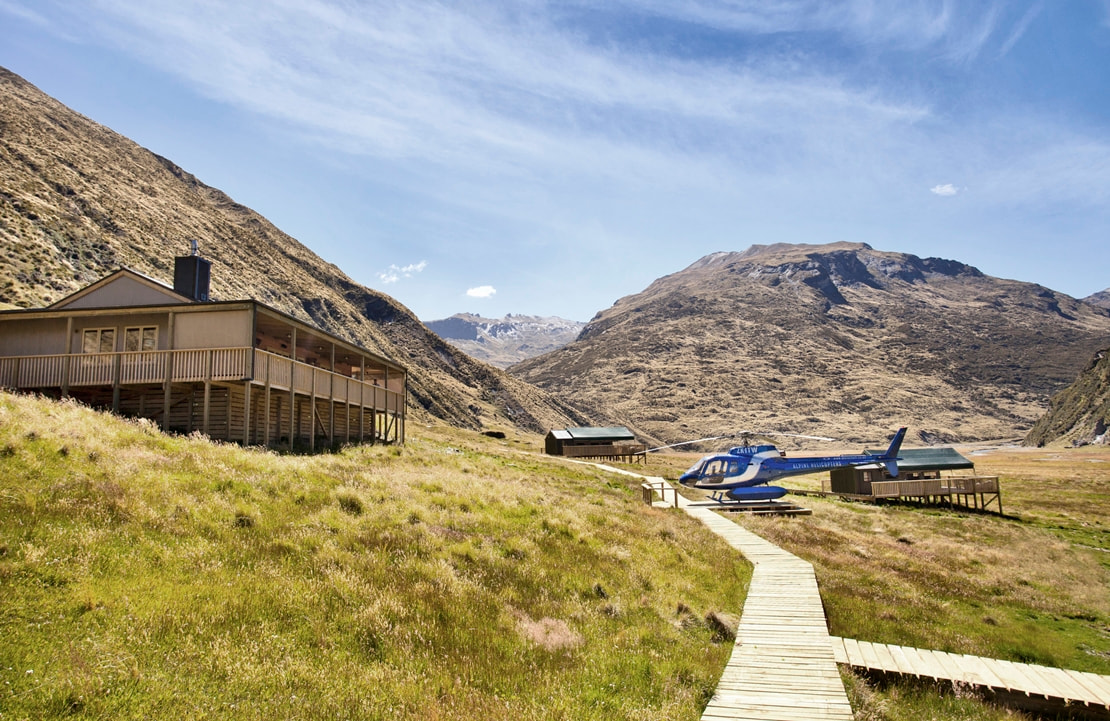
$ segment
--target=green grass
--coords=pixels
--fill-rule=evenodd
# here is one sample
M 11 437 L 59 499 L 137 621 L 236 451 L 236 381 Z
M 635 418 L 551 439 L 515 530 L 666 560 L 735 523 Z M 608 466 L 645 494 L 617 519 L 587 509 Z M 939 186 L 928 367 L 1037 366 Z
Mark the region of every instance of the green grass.
M 739 613 L 750 571 L 726 545 L 681 512 L 650 509 L 639 502 L 638 482 L 526 453 L 536 439 L 494 440 L 453 429 L 412 427 L 406 447 L 353 447 L 323 456 L 290 456 L 162 434 L 147 423 L 124 421 L 71 404 L 2 394 L 0 406 L 0 718 L 153 718 L 697 719 L 731 650 L 705 619 L 709 613 Z

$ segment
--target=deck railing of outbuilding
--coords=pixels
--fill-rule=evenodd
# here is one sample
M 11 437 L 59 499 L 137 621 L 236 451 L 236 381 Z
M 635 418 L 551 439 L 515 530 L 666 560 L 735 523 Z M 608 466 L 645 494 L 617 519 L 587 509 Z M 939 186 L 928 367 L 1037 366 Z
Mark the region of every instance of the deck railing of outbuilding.
M 992 503 L 996 503 L 998 512 L 1002 513 L 1001 491 L 998 476 L 964 476 L 932 479 L 882 481 L 871 483 L 871 499 L 880 499 L 921 498 L 926 499 L 946 499 L 951 504 L 955 500 L 966 506 L 985 509 Z
M 572 458 L 586 458 L 619 459 L 628 462 L 644 462 L 647 445 L 632 443 L 619 443 L 595 444 L 583 444 L 579 445 L 573 444 L 564 445 L 562 449 L 562 456 Z

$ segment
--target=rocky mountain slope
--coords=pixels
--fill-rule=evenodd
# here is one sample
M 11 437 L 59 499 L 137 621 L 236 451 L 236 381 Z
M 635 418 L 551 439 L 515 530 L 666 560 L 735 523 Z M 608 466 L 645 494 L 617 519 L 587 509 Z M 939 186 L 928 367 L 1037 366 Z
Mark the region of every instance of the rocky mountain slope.
M 511 373 L 571 400 L 597 399 L 658 437 L 676 441 L 749 429 L 829 435 L 852 441 L 877 441 L 899 425 L 909 425 L 917 437 L 928 442 L 1022 437 L 1046 407 L 1049 396 L 1073 380 L 1087 358 L 1110 339 L 1110 312 L 1037 285 L 989 277 L 972 267 L 954 261 L 877 251 L 864 244 L 839 243 L 828 245 L 756 245 L 741 253 L 715 253 L 596 314 L 574 344 L 512 367 Z
M 1107 430 L 1110 425 L 1110 347 L 1098 352 L 1073 383 L 1052 398 L 1048 412 L 1038 420 L 1025 439 L 1026 445 L 1043 446 L 1050 443 L 1062 441 L 1077 445 L 1092 443 L 1109 443 Z
M 453 346 L 473 357 L 503 369 L 523 360 L 553 351 L 575 340 L 585 323 L 554 317 L 544 317 L 510 314 L 501 319 L 491 319 L 468 313 L 460 313 L 445 319 L 425 322 L 426 326 Z
M 467 356 L 427 330 L 411 312 L 388 296 L 361 286 L 263 218 L 169 161 L 65 107 L 16 75 L 0 67 L 0 302 L 9 307 L 40 307 L 58 299 L 123 265 L 170 284 L 174 256 L 187 253 L 190 238 L 198 239 L 204 255 L 212 261 L 212 299 L 252 297 L 404 364 L 410 371 L 411 401 L 416 409 L 465 428 L 511 424 L 533 430 L 591 423 L 593 418 L 557 398 Z
M 1083 299 L 1084 301 L 1101 307 L 1110 309 L 1110 288 L 1091 295 Z

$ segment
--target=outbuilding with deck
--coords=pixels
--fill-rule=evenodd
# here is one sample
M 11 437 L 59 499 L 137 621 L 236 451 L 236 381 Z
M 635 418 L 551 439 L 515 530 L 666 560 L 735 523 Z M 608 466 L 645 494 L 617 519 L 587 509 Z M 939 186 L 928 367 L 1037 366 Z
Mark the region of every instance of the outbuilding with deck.
M 644 460 L 647 446 L 637 442 L 635 436 L 627 427 L 580 427 L 551 430 L 545 438 L 545 452 L 549 455 L 556 455 L 574 458 L 592 458 L 632 462 Z
M 891 476 L 884 464 L 873 464 L 837 469 L 830 472 L 830 484 L 831 494 L 863 500 L 919 499 L 925 501 L 941 501 L 985 510 L 992 504 L 996 504 L 998 513 L 1002 513 L 1000 489 L 997 476 L 979 476 L 974 474 L 974 463 L 952 447 L 903 449 L 899 452 L 898 477 Z

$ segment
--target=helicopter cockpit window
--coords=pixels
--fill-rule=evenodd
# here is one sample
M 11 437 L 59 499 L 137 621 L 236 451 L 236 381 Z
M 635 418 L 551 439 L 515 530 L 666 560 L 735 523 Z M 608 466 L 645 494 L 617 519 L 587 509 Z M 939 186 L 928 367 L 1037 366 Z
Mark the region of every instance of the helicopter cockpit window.
M 704 474 L 708 476 L 717 476 L 726 474 L 727 462 L 719 459 L 714 459 L 706 464 L 704 470 Z
M 705 464 L 702 470 L 702 475 L 707 476 L 728 476 L 737 475 L 741 469 L 741 464 L 739 460 L 725 459 L 718 458 L 710 461 Z

